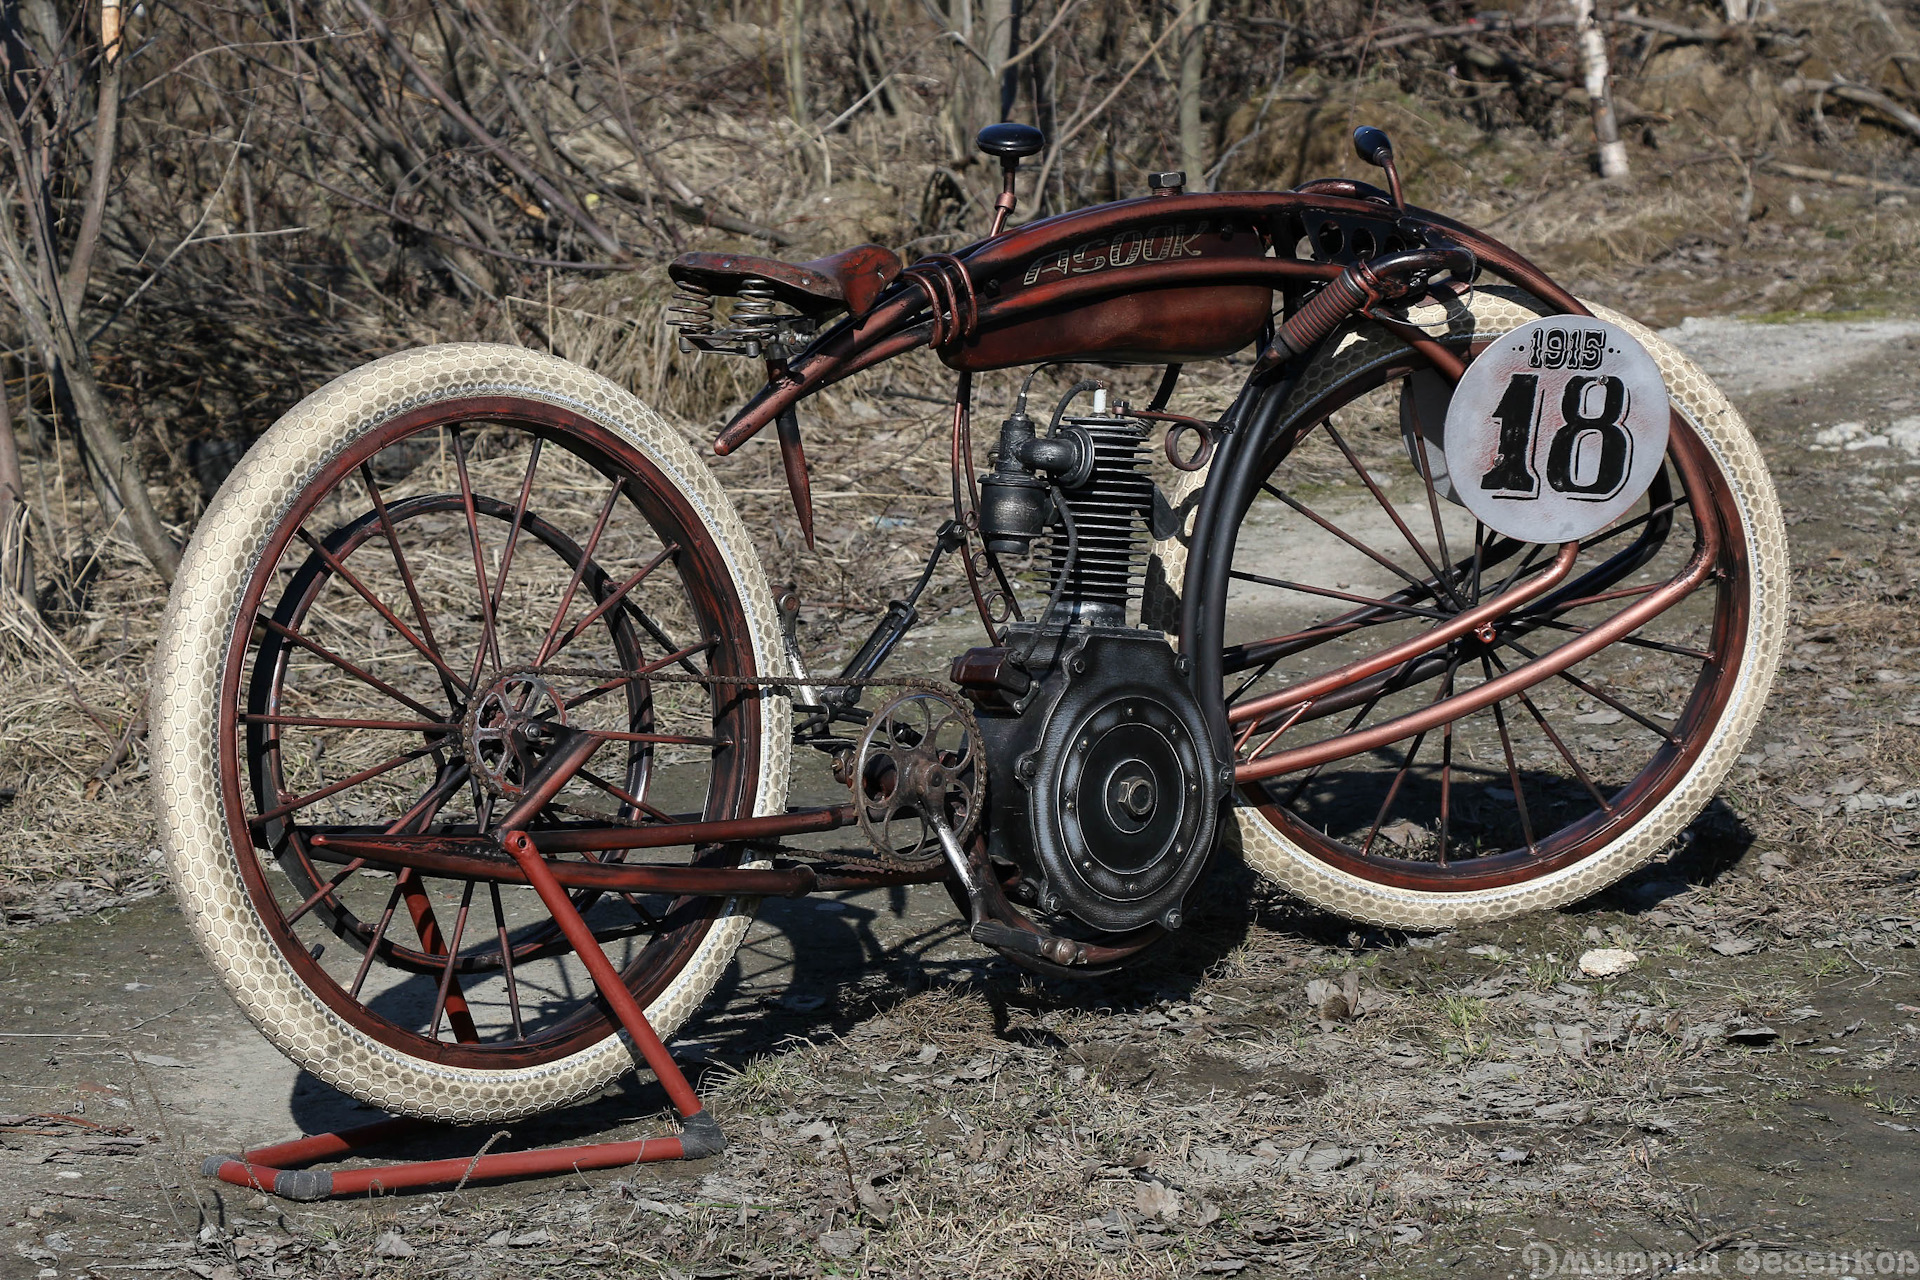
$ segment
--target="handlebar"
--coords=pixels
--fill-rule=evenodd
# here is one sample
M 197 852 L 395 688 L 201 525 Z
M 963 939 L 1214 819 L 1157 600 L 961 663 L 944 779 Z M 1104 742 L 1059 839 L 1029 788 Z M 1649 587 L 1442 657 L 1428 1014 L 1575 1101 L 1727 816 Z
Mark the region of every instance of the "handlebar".
M 1253 369 L 1257 376 L 1313 349 L 1352 314 L 1420 292 L 1435 275 L 1445 271 L 1462 280 L 1470 278 L 1477 264 L 1473 253 L 1462 246 L 1446 245 L 1435 248 L 1406 250 L 1350 265 L 1286 320 Z

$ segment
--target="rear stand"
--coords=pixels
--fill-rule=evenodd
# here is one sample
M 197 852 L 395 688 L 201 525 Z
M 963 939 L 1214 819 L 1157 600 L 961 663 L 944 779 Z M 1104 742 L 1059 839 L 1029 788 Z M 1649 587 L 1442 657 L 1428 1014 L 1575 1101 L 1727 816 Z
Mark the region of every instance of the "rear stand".
M 704 1158 L 724 1151 L 725 1139 L 570 900 L 524 832 L 515 831 L 502 841 L 586 967 L 599 991 L 682 1117 L 680 1135 L 625 1142 L 578 1145 L 442 1160 L 407 1162 L 342 1172 L 300 1168 L 316 1161 L 346 1158 L 367 1147 L 437 1128 L 432 1122 L 396 1117 L 341 1132 L 315 1135 L 234 1155 L 211 1155 L 203 1166 L 203 1173 L 227 1183 L 302 1202 L 381 1191 L 462 1184 L 470 1180 L 516 1178 L 668 1160 Z

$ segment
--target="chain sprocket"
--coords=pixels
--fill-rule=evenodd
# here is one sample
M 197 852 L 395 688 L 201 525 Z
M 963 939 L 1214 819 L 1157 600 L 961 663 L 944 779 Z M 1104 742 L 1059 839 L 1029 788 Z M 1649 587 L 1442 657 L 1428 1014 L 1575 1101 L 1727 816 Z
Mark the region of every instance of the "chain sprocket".
M 948 826 L 962 844 L 977 830 L 984 804 L 987 773 L 979 729 L 963 701 L 937 691 L 921 690 L 897 695 L 875 710 L 859 741 L 851 773 L 855 807 L 861 828 L 882 859 L 898 865 L 919 864 L 942 856 L 930 813 Z

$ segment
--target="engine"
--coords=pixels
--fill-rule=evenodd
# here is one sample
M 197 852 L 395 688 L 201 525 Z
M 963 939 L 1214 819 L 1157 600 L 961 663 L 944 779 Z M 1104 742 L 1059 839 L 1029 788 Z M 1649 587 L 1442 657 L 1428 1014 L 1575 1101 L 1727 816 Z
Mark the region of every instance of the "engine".
M 975 704 L 989 771 L 990 854 L 1022 869 L 1016 895 L 1050 914 L 1069 916 L 1096 930 L 1119 932 L 1150 924 L 1179 928 L 1183 900 L 1212 848 L 1226 781 L 1212 757 L 1205 721 L 1180 659 L 1162 633 L 1129 625 L 1129 615 L 1144 586 L 1154 484 L 1143 468 L 1147 428 L 1127 417 L 1107 414 L 1097 397 L 1092 415 L 1060 416 L 1043 436 L 1020 408 L 1004 423 L 994 471 L 981 478 L 980 528 L 984 543 L 997 555 L 1025 551 L 1044 538 L 1048 601 L 1038 620 L 1007 626 L 1001 647 L 975 649 L 955 660 L 953 676 Z

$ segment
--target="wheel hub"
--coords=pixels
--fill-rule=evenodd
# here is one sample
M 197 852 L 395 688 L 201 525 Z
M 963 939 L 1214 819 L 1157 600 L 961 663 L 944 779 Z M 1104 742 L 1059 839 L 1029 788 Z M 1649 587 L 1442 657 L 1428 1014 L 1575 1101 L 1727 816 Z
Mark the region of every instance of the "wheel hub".
M 463 735 L 467 758 L 476 777 L 494 794 L 512 800 L 522 793 L 524 781 L 551 747 L 554 729 L 567 725 L 565 703 L 556 688 L 542 677 L 526 673 L 514 673 L 500 677 L 473 702 L 465 718 Z

